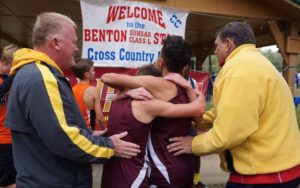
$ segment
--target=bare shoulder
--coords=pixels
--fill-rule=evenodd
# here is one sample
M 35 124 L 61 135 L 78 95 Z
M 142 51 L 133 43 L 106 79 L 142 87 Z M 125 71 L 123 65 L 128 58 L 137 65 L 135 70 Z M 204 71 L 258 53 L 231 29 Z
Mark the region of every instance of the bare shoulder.
M 99 90 L 95 86 L 92 86 L 88 87 L 85 91 L 83 96 L 83 100 L 85 104 L 88 109 L 94 109 L 94 105 L 96 100 L 100 99 Z
M 97 95 L 99 93 L 99 89 L 98 88 L 94 86 L 92 86 L 88 87 L 85 91 L 85 94 L 90 95 Z
M 132 103 L 132 111 L 135 118 L 139 121 L 145 123 L 150 123 L 153 119 L 154 117 L 152 112 L 154 108 L 153 107 L 153 100 L 133 100 Z
M 157 76 L 155 82 L 153 82 L 152 89 L 152 94 L 156 97 L 154 98 L 160 99 L 166 101 L 170 100 L 171 99 L 176 96 L 178 91 L 177 90 L 177 85 L 172 82 L 160 77 L 159 79 Z

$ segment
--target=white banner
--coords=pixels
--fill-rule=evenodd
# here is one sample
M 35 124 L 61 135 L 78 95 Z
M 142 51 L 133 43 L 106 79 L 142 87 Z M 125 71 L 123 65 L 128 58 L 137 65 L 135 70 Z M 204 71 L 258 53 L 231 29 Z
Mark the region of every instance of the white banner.
M 189 13 L 167 8 L 164 8 L 151 4 L 139 2 L 127 1 L 120 1 L 106 2 L 98 0 L 81 0 L 81 7 L 83 23 L 83 37 L 82 58 L 87 58 L 95 62 L 95 66 L 116 67 L 139 67 L 145 64 L 150 64 L 157 60 L 160 54 L 163 39 L 170 35 L 178 35 L 184 37 L 185 33 L 186 19 Z

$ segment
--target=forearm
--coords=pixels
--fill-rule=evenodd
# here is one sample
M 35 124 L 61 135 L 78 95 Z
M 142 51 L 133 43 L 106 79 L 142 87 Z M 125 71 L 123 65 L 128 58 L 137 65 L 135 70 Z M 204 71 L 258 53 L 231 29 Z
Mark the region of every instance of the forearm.
M 197 125 L 202 121 L 203 115 L 205 111 L 206 104 L 205 99 L 202 93 L 201 92 L 197 95 L 199 96 L 197 98 L 196 95 L 193 89 L 189 89 L 191 90 L 187 91 L 188 95 L 190 101 L 196 105 L 196 108 L 199 113 L 198 114 L 194 116 L 194 121 L 195 121 Z
M 198 123 L 201 122 L 203 118 L 203 114 L 205 113 L 206 104 L 205 99 L 202 93 L 199 93 L 198 98 L 194 101 L 197 101 L 197 107 L 200 112 L 197 116 L 194 116 L 194 120 L 196 123 L 196 125 L 200 124 Z
M 189 100 L 189 101 L 193 101 L 197 99 L 197 96 L 194 90 L 191 86 L 189 86 L 184 89 L 186 90 Z
M 128 89 L 125 88 L 121 90 L 113 97 L 112 101 L 113 100 L 114 101 L 122 99 L 128 97 L 127 93 Z
M 104 130 L 107 126 L 105 121 L 104 116 L 99 116 L 101 117 L 97 117 L 97 121 L 102 130 Z
M 106 73 L 101 76 L 101 81 L 111 87 L 118 89 L 133 88 L 137 88 L 142 86 L 139 83 L 138 79 L 134 78 L 134 76 L 127 75 L 123 74 L 110 73 Z

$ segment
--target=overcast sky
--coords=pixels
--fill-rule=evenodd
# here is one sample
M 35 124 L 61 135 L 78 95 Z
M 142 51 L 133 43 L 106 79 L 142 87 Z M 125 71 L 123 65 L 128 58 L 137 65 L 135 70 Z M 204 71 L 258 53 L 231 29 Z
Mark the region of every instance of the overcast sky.
M 277 52 L 279 50 L 277 46 L 278 45 L 270 45 L 272 46 L 268 46 L 260 48 L 262 51 L 266 51 L 270 50 L 274 52 Z

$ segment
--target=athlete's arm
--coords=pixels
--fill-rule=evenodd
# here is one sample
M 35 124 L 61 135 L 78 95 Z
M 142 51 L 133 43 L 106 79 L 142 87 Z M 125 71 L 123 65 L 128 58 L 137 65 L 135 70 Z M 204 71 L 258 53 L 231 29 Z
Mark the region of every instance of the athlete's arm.
M 103 113 L 101 107 L 100 91 L 96 87 L 92 86 L 90 86 L 85 90 L 83 98 L 84 98 L 84 102 L 87 109 L 92 110 L 92 109 L 95 110 L 96 116 L 96 121 L 100 126 L 102 129 L 103 131 L 106 127 L 106 123 L 105 122 Z
M 136 88 L 143 87 L 147 90 L 156 98 L 162 98 L 161 95 L 161 89 L 162 91 L 161 84 L 161 80 L 163 80 L 163 78 L 151 76 L 134 76 L 122 74 L 110 73 L 106 73 L 102 75 L 101 80 L 104 83 L 114 88 L 123 89 L 127 88 L 131 89 Z
M 142 110 L 144 110 L 147 115 L 153 119 L 158 116 L 172 118 L 185 117 L 202 116 L 202 115 L 205 111 L 205 100 L 203 96 L 199 96 L 197 99 L 189 103 L 183 104 L 174 104 L 157 99 L 150 100 L 146 101 L 141 101 L 143 108 Z
M 192 87 L 190 83 L 184 78 L 179 74 L 177 73 L 170 73 L 164 78 L 175 83 L 179 85 L 185 89 L 189 98 L 190 101 L 192 101 L 196 100 L 197 97 L 195 91 Z M 194 118 L 196 122 L 200 122 L 202 119 L 202 114 L 199 116 L 194 116 Z M 202 98 L 204 99 L 204 97 L 202 93 L 200 92 L 197 94 Z M 205 100 L 202 101 L 205 107 Z
M 94 89 L 93 95 L 94 103 L 94 108 L 96 115 L 96 120 L 99 124 L 100 128 L 104 130 L 107 126 L 105 122 L 104 117 L 101 106 L 100 92 L 95 86 Z
M 190 83 L 184 78 L 179 74 L 177 73 L 170 73 L 164 78 L 175 83 L 185 89 L 188 95 L 190 101 L 192 101 L 196 99 L 197 97 L 195 92 Z
M 118 100 L 128 97 L 128 96 L 136 100 L 149 100 L 154 98 L 149 91 L 148 92 L 145 88 L 141 87 L 139 88 L 131 89 L 127 90 L 127 89 L 121 91 L 113 98 L 113 102 L 114 100 Z
M 143 78 L 144 80 L 146 76 L 141 76 L 140 80 L 135 77 L 137 76 L 126 75 L 126 74 L 108 73 L 106 73 L 101 76 L 101 81 L 111 87 L 119 89 L 132 88 L 134 88 L 143 87 L 144 83 Z

